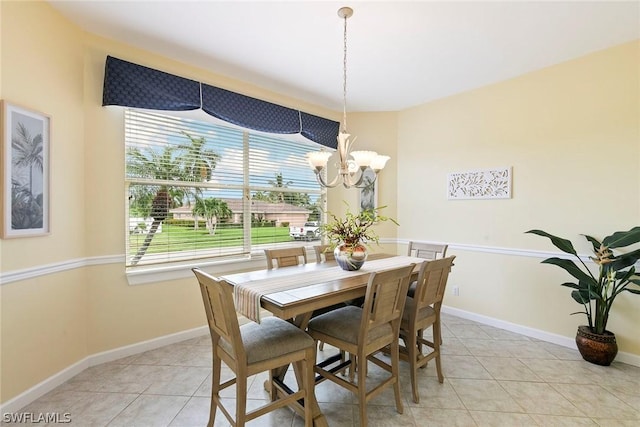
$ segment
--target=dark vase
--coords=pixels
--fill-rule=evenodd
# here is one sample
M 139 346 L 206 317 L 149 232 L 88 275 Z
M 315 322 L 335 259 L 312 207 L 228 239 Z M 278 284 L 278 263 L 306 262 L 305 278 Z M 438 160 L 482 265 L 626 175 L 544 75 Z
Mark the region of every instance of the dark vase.
M 338 264 L 343 270 L 352 271 L 359 270 L 363 265 L 367 258 L 368 254 L 366 247 L 361 244 L 352 245 L 340 244 L 334 250 L 334 255 Z
M 576 342 L 578 349 L 584 360 L 596 364 L 604 366 L 608 366 L 612 363 L 616 356 L 618 351 L 618 347 L 616 341 L 615 334 L 605 330 L 603 334 L 599 334 L 593 333 L 587 325 L 582 325 L 578 327 L 576 338 Z

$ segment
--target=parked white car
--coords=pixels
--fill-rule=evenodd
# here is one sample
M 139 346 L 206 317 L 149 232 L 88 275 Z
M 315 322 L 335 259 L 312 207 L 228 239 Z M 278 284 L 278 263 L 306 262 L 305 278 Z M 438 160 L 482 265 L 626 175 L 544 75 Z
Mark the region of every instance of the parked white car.
M 297 226 L 290 226 L 290 236 L 295 240 L 315 240 L 320 238 L 320 232 L 319 225 L 317 221 L 311 221 L 305 223 L 303 227 Z

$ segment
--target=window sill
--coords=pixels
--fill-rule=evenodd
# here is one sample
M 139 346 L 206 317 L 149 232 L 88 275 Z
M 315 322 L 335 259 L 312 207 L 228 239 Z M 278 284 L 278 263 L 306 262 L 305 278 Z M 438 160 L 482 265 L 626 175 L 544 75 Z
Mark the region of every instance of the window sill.
M 129 285 L 138 285 L 190 278 L 194 277 L 191 270 L 196 267 L 216 276 L 238 272 L 260 269 L 265 268 L 265 258 L 263 253 L 257 253 L 246 257 L 230 260 L 209 260 L 205 259 L 198 261 L 192 261 L 188 263 L 134 267 L 126 269 L 126 275 Z

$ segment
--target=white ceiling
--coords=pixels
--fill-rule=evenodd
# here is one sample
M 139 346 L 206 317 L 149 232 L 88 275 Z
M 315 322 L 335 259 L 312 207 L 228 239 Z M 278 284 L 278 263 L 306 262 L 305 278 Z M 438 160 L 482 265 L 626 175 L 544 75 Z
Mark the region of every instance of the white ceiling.
M 503 80 L 632 40 L 640 38 L 640 1 L 570 1 L 566 2 L 482 1 L 459 2 L 449 1 L 348 1 L 166 1 L 67 1 L 49 0 L 54 7 L 87 31 L 254 84 L 267 89 L 334 110 L 342 111 L 343 22 L 336 12 L 342 6 L 351 6 L 355 13 L 348 21 L 348 53 L 347 110 L 352 111 L 395 111 Z

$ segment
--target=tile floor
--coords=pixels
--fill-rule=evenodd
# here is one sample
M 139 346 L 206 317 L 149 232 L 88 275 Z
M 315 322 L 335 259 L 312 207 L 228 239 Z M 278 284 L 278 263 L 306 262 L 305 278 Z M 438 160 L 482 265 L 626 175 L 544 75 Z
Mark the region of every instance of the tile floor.
M 418 405 L 412 402 L 407 364 L 401 363 L 401 387 L 403 391 L 404 413 L 399 415 L 395 409 L 392 389 L 385 391 L 368 405 L 369 426 L 640 426 L 640 368 L 616 362 L 609 367 L 601 367 L 584 362 L 576 351 L 449 315 L 443 315 L 443 356 L 444 384 L 438 384 L 434 362 L 422 371 L 419 379 L 421 400 Z M 204 336 L 90 368 L 24 408 L 19 412 L 42 413 L 69 413 L 73 426 L 205 426 L 208 419 L 211 373 L 209 336 Z M 359 426 L 357 401 L 353 395 L 328 380 L 316 387 L 317 398 L 330 427 Z M 303 420 L 286 407 L 251 422 L 251 426 L 303 426 Z M 257 406 L 268 397 L 263 389 L 264 374 L 253 377 L 248 395 L 250 405 Z M 369 377 L 373 383 L 380 371 L 370 364 Z M 223 415 L 218 411 L 216 426 L 228 425 Z M 233 405 L 233 388 L 223 393 Z M 326 346 L 325 354 L 336 350 Z

